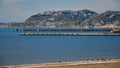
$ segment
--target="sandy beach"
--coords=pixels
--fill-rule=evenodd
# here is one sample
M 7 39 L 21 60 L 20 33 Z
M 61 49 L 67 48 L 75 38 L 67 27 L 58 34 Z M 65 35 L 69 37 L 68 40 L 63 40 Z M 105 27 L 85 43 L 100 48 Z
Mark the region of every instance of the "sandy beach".
M 67 62 L 62 62 L 50 63 L 36 64 L 32 64 L 18 65 L 4 66 L 0 66 L 0 68 L 120 68 L 120 61 L 118 58 L 117 60 L 115 59 L 113 60 L 101 60 L 87 61 L 81 61 Z

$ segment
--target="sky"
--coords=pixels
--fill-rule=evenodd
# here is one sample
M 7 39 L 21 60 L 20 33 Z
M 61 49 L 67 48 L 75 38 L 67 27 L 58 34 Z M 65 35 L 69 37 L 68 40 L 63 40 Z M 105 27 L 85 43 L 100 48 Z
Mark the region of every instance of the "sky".
M 100 13 L 107 11 L 120 11 L 120 0 L 0 0 L 0 23 L 16 22 L 23 22 L 28 18 L 31 16 L 41 12 L 48 11 L 66 10 L 80 10 L 87 9 Z

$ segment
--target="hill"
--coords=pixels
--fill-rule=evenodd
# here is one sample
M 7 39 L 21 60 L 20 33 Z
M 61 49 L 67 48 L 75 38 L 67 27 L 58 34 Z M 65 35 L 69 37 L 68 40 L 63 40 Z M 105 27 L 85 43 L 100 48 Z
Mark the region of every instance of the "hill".
M 76 11 L 69 10 L 53 11 L 48 11 L 41 13 L 36 14 L 27 19 L 26 20 L 24 24 L 27 26 L 31 26 L 45 28 L 59 28 L 57 27 L 62 28 L 73 28 L 88 27 L 112 27 L 116 26 L 119 27 L 120 25 L 120 11 L 107 11 L 103 13 L 99 14 L 93 11 L 86 9 L 82 10 Z

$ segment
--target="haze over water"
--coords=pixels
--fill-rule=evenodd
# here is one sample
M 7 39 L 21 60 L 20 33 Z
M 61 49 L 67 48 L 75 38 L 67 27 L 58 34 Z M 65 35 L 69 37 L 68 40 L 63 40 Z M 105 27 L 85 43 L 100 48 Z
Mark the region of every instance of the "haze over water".
M 43 63 L 56 62 L 61 61 L 65 62 L 66 61 L 77 61 L 89 59 L 109 58 L 120 58 L 120 44 L 119 39 L 120 41 L 120 36 L 22 36 L 21 37 L 20 32 L 14 32 L 13 29 L 1 28 L 0 31 L 0 65 L 7 65 L 24 64 L 28 64 Z

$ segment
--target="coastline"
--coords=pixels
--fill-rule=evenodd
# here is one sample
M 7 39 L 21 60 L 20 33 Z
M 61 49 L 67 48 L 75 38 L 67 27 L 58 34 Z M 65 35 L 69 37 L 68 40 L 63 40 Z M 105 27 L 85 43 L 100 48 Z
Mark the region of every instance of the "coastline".
M 114 67 L 115 68 L 119 68 L 120 66 L 120 59 L 105 59 L 103 60 L 95 60 L 81 61 L 65 62 L 61 62 L 61 61 L 53 63 L 49 63 L 35 64 L 31 64 L 17 65 L 4 66 L 0 66 L 0 68 L 59 68 L 57 67 L 64 68 L 80 68 L 78 67 L 82 68 L 80 67 L 85 68 L 89 68 L 90 67 L 91 68 L 92 65 L 92 68 L 96 68 L 94 67 L 100 68 L 98 67 L 105 68 L 110 68 Z

